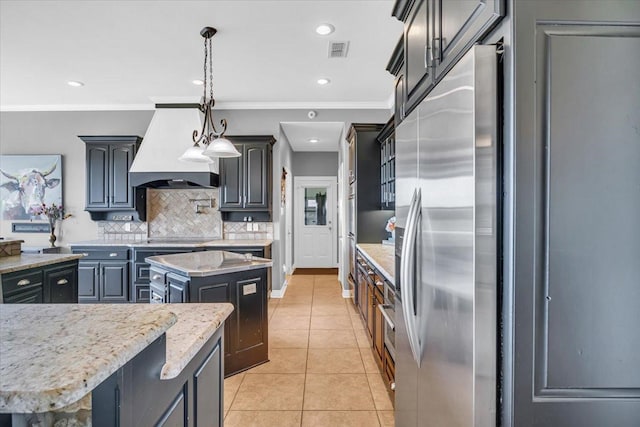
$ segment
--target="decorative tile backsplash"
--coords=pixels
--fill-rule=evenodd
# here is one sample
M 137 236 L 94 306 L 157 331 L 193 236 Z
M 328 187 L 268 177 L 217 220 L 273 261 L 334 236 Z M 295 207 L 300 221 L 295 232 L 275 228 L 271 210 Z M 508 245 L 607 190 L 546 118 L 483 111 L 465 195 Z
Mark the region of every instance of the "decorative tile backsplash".
M 132 222 L 110 221 L 98 221 L 98 239 L 104 239 L 115 240 L 134 241 L 145 240 L 147 237 L 147 222 Z
M 219 189 L 164 189 L 160 190 L 152 189 L 147 189 L 147 222 L 128 222 L 102 221 L 98 222 L 98 238 L 103 239 L 129 241 L 144 240 L 148 238 L 183 238 L 230 239 L 234 240 L 243 239 L 253 240 L 258 239 L 273 239 L 273 224 L 269 222 L 223 222 L 218 207 L 219 197 Z
M 203 189 L 174 190 L 166 189 L 161 190 L 147 189 L 147 209 L 148 237 L 153 238 L 170 238 L 174 237 L 187 238 L 205 238 L 218 239 L 222 238 L 222 219 L 218 207 L 218 189 Z
M 273 224 L 270 222 L 224 222 L 224 238 L 233 240 L 242 239 L 256 240 L 257 239 L 273 239 Z

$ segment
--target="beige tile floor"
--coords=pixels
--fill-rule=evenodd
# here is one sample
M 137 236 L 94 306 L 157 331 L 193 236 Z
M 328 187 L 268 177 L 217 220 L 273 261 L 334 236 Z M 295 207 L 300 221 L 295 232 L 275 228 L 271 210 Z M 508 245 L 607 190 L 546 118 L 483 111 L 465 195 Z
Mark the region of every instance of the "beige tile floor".
M 271 299 L 269 303 L 269 362 L 225 380 L 225 427 L 330 427 L 388 427 L 394 425 L 393 407 L 374 359 L 364 327 L 350 299 L 343 299 L 337 277 L 332 275 L 294 275 L 290 279 L 284 299 Z

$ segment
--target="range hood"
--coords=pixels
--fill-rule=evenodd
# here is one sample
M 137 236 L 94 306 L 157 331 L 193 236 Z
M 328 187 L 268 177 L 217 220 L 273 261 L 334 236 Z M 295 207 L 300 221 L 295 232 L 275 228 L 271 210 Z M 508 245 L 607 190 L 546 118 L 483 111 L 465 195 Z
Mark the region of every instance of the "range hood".
M 199 104 L 156 104 L 156 110 L 139 149 L 129 171 L 129 177 L 131 185 L 137 187 L 164 188 L 181 188 L 193 186 L 206 187 L 217 187 L 219 182 L 218 169 L 218 159 L 214 159 L 214 163 L 210 164 L 204 163 L 186 162 L 177 159 L 193 144 L 191 137 L 193 131 L 202 129 L 202 114 L 198 108 Z

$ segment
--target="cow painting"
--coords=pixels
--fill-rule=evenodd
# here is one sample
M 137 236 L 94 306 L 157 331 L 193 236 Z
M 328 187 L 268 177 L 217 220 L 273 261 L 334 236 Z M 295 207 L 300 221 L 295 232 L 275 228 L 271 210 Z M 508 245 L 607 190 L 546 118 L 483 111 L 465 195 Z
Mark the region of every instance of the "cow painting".
M 2 197 L 2 213 L 4 219 L 40 219 L 40 216 L 34 213 L 36 208 L 40 207 L 43 203 L 52 201 L 61 205 L 61 192 L 59 188 L 62 179 L 51 177 L 58 166 L 60 156 L 45 156 L 56 159 L 43 168 L 31 167 L 13 168 L 4 161 L 0 170 L 0 174 L 4 177 L 3 182 L 0 186 Z M 51 189 L 56 189 L 54 196 L 45 198 Z M 4 158 L 11 157 L 22 158 L 34 156 L 3 156 Z

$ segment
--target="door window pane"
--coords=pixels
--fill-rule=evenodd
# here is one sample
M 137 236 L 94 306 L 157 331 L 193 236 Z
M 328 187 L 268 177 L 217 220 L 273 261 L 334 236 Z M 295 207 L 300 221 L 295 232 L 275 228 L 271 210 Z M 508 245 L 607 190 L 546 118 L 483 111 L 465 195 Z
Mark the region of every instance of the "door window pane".
M 304 205 L 305 213 L 305 225 L 327 225 L 327 209 L 326 207 L 327 187 L 318 188 L 314 187 L 305 188 L 305 201 Z

